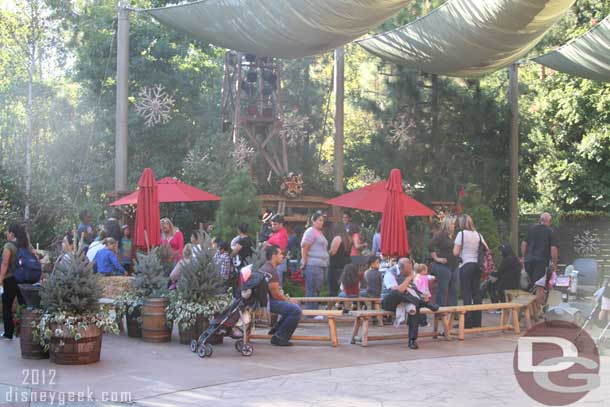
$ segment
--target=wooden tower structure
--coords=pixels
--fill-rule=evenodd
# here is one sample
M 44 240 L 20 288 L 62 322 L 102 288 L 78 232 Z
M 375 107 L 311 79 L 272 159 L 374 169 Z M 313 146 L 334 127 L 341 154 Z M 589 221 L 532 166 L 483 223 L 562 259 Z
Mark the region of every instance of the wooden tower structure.
M 233 143 L 237 143 L 240 138 L 244 137 L 260 155 L 270 170 L 278 177 L 286 176 L 289 171 L 286 139 L 280 132 L 282 126 L 280 118 L 281 110 L 281 83 L 280 76 L 281 66 L 278 58 L 262 57 L 229 50 L 225 55 L 224 72 L 221 101 L 222 123 L 223 131 L 230 133 Z

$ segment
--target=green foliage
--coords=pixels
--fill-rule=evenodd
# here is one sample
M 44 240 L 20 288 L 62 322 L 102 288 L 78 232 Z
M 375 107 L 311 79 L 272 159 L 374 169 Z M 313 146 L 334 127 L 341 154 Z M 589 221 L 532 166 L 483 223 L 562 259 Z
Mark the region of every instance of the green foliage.
M 475 185 L 469 184 L 465 189 L 465 195 L 460 201 L 463 207 L 463 213 L 470 215 L 474 221 L 476 229 L 484 238 L 493 254 L 494 259 L 498 261 L 501 257 L 499 248 L 502 243 L 500 239 L 497 222 L 493 212 L 490 207 L 484 204 L 481 199 L 481 193 L 480 188 Z
M 222 200 L 216 213 L 216 229 L 219 236 L 224 239 L 229 241 L 237 232 L 237 227 L 242 223 L 248 223 L 251 232 L 258 231 L 260 212 L 261 214 L 260 201 L 256 195 L 256 190 L 249 175 L 245 172 L 242 172 L 229 181 L 222 196 Z
M 176 290 L 182 300 L 189 302 L 201 304 L 205 304 L 226 291 L 224 283 L 224 279 L 220 276 L 220 267 L 214 261 L 214 255 L 215 251 L 211 244 L 211 239 L 206 239 L 201 243 L 202 248 L 195 258 L 182 261 L 182 269 L 180 278 L 177 283 Z
M 610 215 L 606 212 L 598 211 L 588 211 L 576 210 L 574 211 L 561 213 L 559 216 L 559 221 L 585 221 L 608 220 Z
M 283 281 L 283 290 L 285 294 L 291 297 L 303 297 L 305 296 L 305 292 L 304 288 L 296 283 L 286 276 L 285 277 Z
M 40 291 L 41 301 L 41 308 L 48 314 L 56 314 L 60 313 L 75 316 L 94 314 L 99 311 L 99 300 L 102 296 L 102 290 L 98 282 L 100 277 L 93 272 L 93 264 L 86 261 L 85 255 L 70 255 L 69 261 L 60 262 L 46 280 Z
M 137 296 L 141 298 L 168 297 L 169 292 L 168 286 L 169 278 L 173 264 L 171 260 L 173 255 L 169 246 L 164 245 L 153 249 L 147 254 L 138 253 L 138 260 L 134 268 L 135 274 L 134 286 Z

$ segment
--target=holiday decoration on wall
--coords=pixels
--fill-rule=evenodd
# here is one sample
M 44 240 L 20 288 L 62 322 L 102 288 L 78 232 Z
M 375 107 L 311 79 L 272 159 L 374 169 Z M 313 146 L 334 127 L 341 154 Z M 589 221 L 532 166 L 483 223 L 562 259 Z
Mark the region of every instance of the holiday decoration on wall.
M 171 119 L 171 111 L 174 106 L 175 102 L 174 98 L 166 93 L 163 86 L 159 84 L 149 87 L 145 87 L 141 89 L 138 95 L 138 99 L 135 105 L 136 113 L 145 120 L 145 125 L 148 127 L 152 127 L 160 123 L 165 124 Z
M 589 230 L 586 230 L 581 233 L 574 236 L 574 249 L 577 254 L 581 256 L 591 256 L 599 253 L 600 249 L 600 241 L 597 235 Z
M 302 174 L 295 174 L 291 172 L 284 178 L 280 186 L 281 193 L 288 197 L 293 198 L 297 197 L 303 193 L 303 183 Z

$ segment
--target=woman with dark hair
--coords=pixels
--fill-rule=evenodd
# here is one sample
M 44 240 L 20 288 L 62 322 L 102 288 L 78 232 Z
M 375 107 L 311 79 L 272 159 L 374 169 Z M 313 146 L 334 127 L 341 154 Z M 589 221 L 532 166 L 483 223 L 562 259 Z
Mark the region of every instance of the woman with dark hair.
M 7 240 L 3 248 L 2 257 L 2 262 L 0 266 L 0 284 L 3 288 L 2 298 L 3 314 L 4 332 L 0 339 L 12 339 L 14 332 L 14 328 L 12 308 L 16 296 L 20 305 L 25 303 L 19 289 L 17 281 L 14 275 L 17 265 L 17 253 L 19 249 L 24 249 L 29 250 L 34 254 L 33 250 L 30 246 L 26 231 L 22 225 L 15 224 L 10 225 L 6 236 Z
M 344 225 L 342 224 L 336 226 L 333 240 L 331 242 L 329 254 L 330 254 L 330 263 L 327 277 L 328 283 L 329 296 L 334 297 L 339 293 L 340 287 L 340 279 L 345 266 L 351 263 L 351 258 L 350 254 L 352 247 L 352 240 Z
M 311 226 L 305 232 L 302 238 L 301 245 L 301 264 L 306 284 L 306 297 L 319 297 L 325 274 L 326 273 L 329 261 L 328 242 L 323 232 L 324 226 L 324 215 L 320 212 L 315 212 L 311 218 Z M 309 309 L 314 309 L 318 306 L 314 303 L 309 303 L 305 306 Z
M 496 272 L 491 275 L 492 279 L 497 279 L 497 281 L 491 283 L 496 286 L 499 302 L 505 302 L 505 290 L 514 289 L 520 289 L 521 266 L 521 262 L 514 252 L 511 246 L 506 244 L 499 247 L 502 255 L 502 259 Z
M 75 253 L 74 237 L 72 233 L 68 231 L 64 235 L 62 241 L 62 254 L 57 258 L 56 264 L 60 264 L 67 267 L 71 264 L 71 256 Z
M 239 270 L 248 264 L 248 259 L 252 257 L 254 242 L 248 235 L 249 227 L 248 223 L 243 223 L 238 226 L 238 234 L 231 242 L 231 256 L 234 260 L 235 267 Z
M 360 276 L 359 269 L 356 265 L 352 264 L 347 264 L 344 268 L 343 272 L 341 276 L 341 291 L 338 297 L 351 298 L 357 298 L 360 293 Z

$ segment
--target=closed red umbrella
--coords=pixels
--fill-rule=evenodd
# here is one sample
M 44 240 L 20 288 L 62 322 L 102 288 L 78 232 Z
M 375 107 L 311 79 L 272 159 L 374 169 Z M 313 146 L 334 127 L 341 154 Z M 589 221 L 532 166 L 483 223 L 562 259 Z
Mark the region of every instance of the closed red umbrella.
M 330 205 L 377 212 L 383 212 L 390 193 L 387 187 L 388 181 L 384 180 L 358 189 L 326 201 L 324 202 Z M 401 189 L 400 198 L 400 204 L 405 216 L 432 216 L 435 212 L 406 194 Z
M 160 245 L 160 214 L 158 192 L 158 187 L 154 177 L 154 171 L 150 168 L 145 168 L 138 182 L 136 218 L 134 239 L 136 248 L 146 248 Z
M 222 199 L 218 196 L 187 184 L 176 178 L 172 177 L 165 177 L 158 181 L 157 180 L 158 190 L 158 198 L 160 203 L 185 202 L 218 201 Z M 130 205 L 135 205 L 137 202 L 138 191 L 134 191 L 134 192 L 110 204 L 111 206 Z
M 393 169 L 386 185 L 387 197 L 383 211 L 381 223 L 381 253 L 385 256 L 396 257 L 400 257 L 408 255 L 409 251 L 405 214 L 402 204 L 401 196 L 404 195 L 402 185 L 402 179 L 400 170 Z

